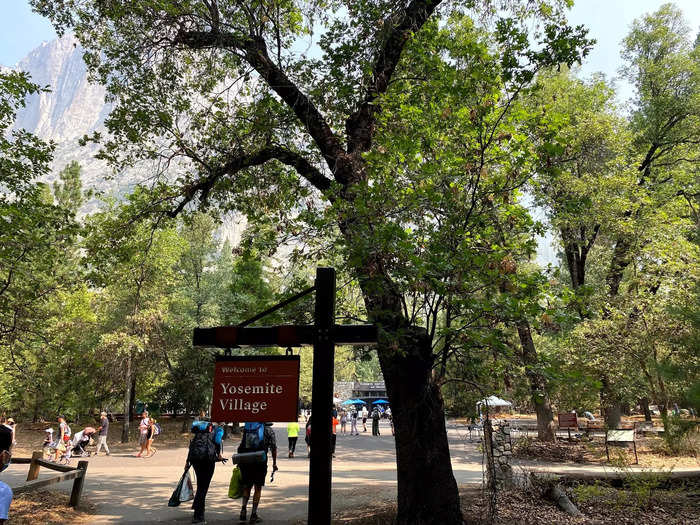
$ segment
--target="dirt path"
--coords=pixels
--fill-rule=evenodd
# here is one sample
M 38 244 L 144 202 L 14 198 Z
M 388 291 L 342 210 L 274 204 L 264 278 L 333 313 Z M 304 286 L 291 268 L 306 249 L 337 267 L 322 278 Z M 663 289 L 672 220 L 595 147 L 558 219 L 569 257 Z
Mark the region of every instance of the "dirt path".
M 151 458 L 143 459 L 124 454 L 90 458 L 84 495 L 98 507 L 94 523 L 190 522 L 192 515 L 189 505 L 168 509 L 167 502 L 181 474 L 187 452 L 185 448 L 160 450 Z M 340 510 L 396 500 L 396 470 L 393 438 L 387 425 L 382 424 L 380 438 L 372 437 L 369 431 L 358 436 L 338 435 L 337 453 L 333 463 L 333 509 Z M 288 459 L 285 425 L 277 423 L 274 427 L 280 452 L 278 462 L 280 470 L 272 484 L 268 483 L 264 490 L 259 513 L 266 523 L 288 523 L 305 518 L 307 511 L 308 479 L 308 463 L 304 441 L 298 443 L 296 459 Z M 207 498 L 207 523 L 230 522 L 240 512 L 240 500 L 234 502 L 226 497 L 232 465 L 218 465 Z M 472 483 L 481 481 L 481 457 L 474 444 L 465 444 L 460 433 L 453 429 L 450 433 L 453 455 L 453 467 L 458 483 Z M 11 485 L 23 484 L 28 467 L 17 464 L 3 473 L 3 479 Z M 224 454 L 230 457 L 237 443 L 228 440 L 224 447 Z M 56 486 L 69 492 L 71 481 Z M 41 478 L 52 474 L 43 468 Z

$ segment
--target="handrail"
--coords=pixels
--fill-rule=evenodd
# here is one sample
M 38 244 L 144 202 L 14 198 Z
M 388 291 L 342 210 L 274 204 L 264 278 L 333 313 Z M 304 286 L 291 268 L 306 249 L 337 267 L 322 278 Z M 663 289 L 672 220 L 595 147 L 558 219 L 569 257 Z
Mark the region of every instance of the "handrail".
M 20 464 L 29 464 L 30 466 L 27 478 L 27 483 L 18 487 L 13 487 L 12 491 L 16 494 L 28 492 L 47 486 L 69 480 L 74 480 L 69 503 L 70 507 L 77 507 L 79 504 L 87 469 L 89 462 L 85 460 L 79 461 L 77 467 L 73 467 L 56 464 L 43 459 L 43 453 L 40 451 L 34 451 L 31 458 L 22 458 L 20 457 L 12 458 L 11 463 Z M 51 470 L 62 472 L 62 474 L 45 479 L 37 480 L 40 468 L 42 466 Z

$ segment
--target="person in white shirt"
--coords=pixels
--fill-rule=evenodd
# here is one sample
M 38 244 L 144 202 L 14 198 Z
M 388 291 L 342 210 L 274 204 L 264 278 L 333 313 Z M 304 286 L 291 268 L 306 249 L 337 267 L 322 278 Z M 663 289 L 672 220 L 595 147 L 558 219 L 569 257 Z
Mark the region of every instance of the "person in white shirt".
M 142 415 L 142 419 L 139 425 L 139 430 L 140 434 L 139 439 L 140 450 L 136 457 L 141 457 L 146 450 L 148 445 L 148 431 L 150 424 L 150 419 L 148 416 L 148 412 L 144 411 Z

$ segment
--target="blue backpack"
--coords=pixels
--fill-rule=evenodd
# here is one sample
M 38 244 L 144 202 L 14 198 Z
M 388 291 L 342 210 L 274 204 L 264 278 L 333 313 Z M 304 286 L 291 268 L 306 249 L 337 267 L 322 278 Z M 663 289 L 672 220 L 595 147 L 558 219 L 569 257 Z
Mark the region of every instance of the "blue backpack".
M 249 451 L 257 451 L 265 449 L 264 442 L 264 423 L 254 422 L 245 423 L 244 430 L 245 433 L 244 444 L 245 449 Z

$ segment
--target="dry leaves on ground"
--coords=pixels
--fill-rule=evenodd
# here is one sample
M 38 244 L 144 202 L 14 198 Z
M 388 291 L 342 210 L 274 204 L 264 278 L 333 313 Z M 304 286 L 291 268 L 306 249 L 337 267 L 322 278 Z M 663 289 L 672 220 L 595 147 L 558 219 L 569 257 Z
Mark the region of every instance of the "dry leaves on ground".
M 9 525 L 61 524 L 69 523 L 73 524 L 88 523 L 91 519 L 95 509 L 92 505 L 83 498 L 80 505 L 79 509 L 74 509 L 68 506 L 69 495 L 61 492 L 37 490 L 29 493 L 20 494 L 14 497 L 10 508 L 9 519 Z

